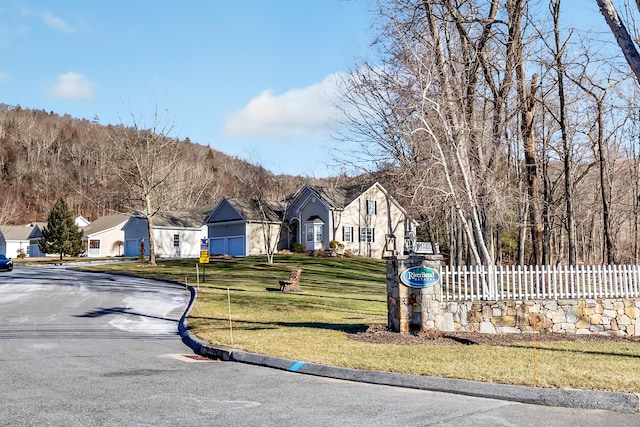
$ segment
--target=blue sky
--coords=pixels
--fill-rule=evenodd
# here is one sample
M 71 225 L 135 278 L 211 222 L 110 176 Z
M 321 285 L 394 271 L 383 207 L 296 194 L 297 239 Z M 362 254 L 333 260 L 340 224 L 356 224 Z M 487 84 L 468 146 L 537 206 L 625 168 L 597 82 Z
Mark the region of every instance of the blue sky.
M 3 0 L 0 6 L 0 103 L 90 119 L 97 117 L 102 124 L 117 123 L 130 124 L 132 114 L 143 123 L 151 124 L 156 111 L 174 127 L 176 136 L 261 164 L 273 172 L 323 177 L 335 171 L 327 154 L 333 143 L 326 126 L 335 113 L 330 103 L 335 91 L 335 75 L 352 69 L 355 56 L 366 55 L 371 39 L 369 5 L 368 0 L 270 1 L 175 0 L 43 1 Z
M 151 124 L 156 111 L 175 128 L 174 135 L 262 165 L 273 172 L 322 177 L 339 172 L 330 153 L 337 147 L 328 130 L 335 117 L 336 76 L 353 68 L 356 57 L 370 55 L 373 36 L 371 8 L 373 0 L 251 0 L 235 1 L 213 0 L 131 0 L 87 1 L 3 0 L 0 6 L 0 102 L 89 119 L 97 117 L 102 124 L 130 123 L 133 114 L 139 122 Z M 570 18 L 579 24 L 603 23 L 594 0 L 564 0 L 563 7 Z

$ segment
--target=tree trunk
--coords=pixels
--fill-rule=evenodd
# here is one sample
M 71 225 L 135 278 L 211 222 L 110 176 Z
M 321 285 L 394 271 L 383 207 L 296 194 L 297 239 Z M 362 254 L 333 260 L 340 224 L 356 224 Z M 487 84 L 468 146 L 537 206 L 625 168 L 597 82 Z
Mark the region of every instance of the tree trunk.
M 526 219 L 528 207 L 526 201 L 519 202 L 518 213 L 518 218 L 520 222 L 519 230 L 518 247 L 518 265 L 524 265 L 525 261 L 525 255 L 527 223 Z
M 527 180 L 529 196 L 529 216 L 531 223 L 531 241 L 533 249 L 532 257 L 534 265 L 542 265 L 542 234 L 543 230 L 542 221 L 542 211 L 540 208 L 540 193 L 538 179 L 538 159 L 536 151 L 535 131 L 533 124 L 535 97 L 536 92 L 538 88 L 538 75 L 534 74 L 531 78 L 531 84 L 529 88 L 529 93 L 525 95 L 522 104 L 522 137 L 524 148 L 525 167 L 527 174 Z
M 532 252 L 533 262 L 537 265 L 542 265 L 543 243 L 543 224 L 539 198 L 538 165 L 535 140 L 534 119 L 534 110 L 536 94 L 538 85 L 537 81 L 538 75 L 533 73 L 529 88 L 527 89 L 525 70 L 524 48 L 521 31 L 522 11 L 521 3 L 517 1 L 509 1 L 508 11 L 510 16 L 510 24 L 511 39 L 514 46 L 513 51 L 517 83 L 518 101 L 521 119 L 520 125 L 525 159 L 525 168 L 529 200 L 529 208 L 532 243 Z
M 634 182 L 633 187 L 634 188 L 633 195 L 633 207 L 632 211 L 633 219 L 633 233 L 632 237 L 633 245 L 633 263 L 638 263 L 639 246 L 638 242 L 640 231 L 640 177 L 638 161 L 638 157 L 636 154 L 634 148 L 633 169 L 633 178 Z
M 604 17 L 625 57 L 637 80 L 640 84 L 640 55 L 633 41 L 624 24 L 620 19 L 618 14 L 611 0 L 596 0 L 601 12 Z M 640 5 L 638 7 L 640 11 Z
M 602 205 L 603 209 L 603 228 L 605 248 L 605 258 L 607 264 L 615 264 L 614 246 L 610 226 L 611 225 L 608 187 L 609 187 L 606 176 L 606 166 L 603 130 L 603 111 L 602 100 L 598 98 L 597 105 L 598 123 L 597 138 L 599 169 Z
M 565 195 L 566 221 L 568 240 L 568 261 L 569 265 L 576 265 L 577 261 L 575 214 L 574 215 L 573 184 L 571 175 L 572 151 L 568 139 L 566 123 L 566 112 L 564 86 L 564 66 L 562 60 L 563 53 L 560 38 L 560 28 L 559 24 L 560 12 L 560 0 L 557 0 L 551 4 L 554 25 L 555 55 L 555 65 L 557 77 L 559 104 L 559 124 L 561 132 L 563 152 L 564 188 Z
M 548 141 L 547 138 L 544 138 L 543 143 L 542 175 L 543 187 L 543 264 L 548 265 L 552 263 L 553 256 L 551 243 L 552 231 L 550 217 L 550 207 L 552 203 L 552 186 L 549 174 Z
M 156 266 L 155 249 L 155 241 L 153 229 L 153 215 L 147 215 L 147 222 L 149 237 L 149 265 Z M 146 206 L 147 212 L 151 212 L 151 201 L 150 197 L 146 197 Z

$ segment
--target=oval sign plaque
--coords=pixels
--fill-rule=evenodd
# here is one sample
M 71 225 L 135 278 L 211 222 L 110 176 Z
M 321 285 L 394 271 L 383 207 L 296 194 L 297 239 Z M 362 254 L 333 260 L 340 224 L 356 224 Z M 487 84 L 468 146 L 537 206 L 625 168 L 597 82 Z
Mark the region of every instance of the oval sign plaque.
M 410 287 L 414 287 L 418 288 L 431 286 L 438 282 L 439 278 L 439 275 L 437 271 L 427 267 L 421 266 L 419 267 L 413 267 L 406 270 L 401 274 L 400 279 L 402 283 Z

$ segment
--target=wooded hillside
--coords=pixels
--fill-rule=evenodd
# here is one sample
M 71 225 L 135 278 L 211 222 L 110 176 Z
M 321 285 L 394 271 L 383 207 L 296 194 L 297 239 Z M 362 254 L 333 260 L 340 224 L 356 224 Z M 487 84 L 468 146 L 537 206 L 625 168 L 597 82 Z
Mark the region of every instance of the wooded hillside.
M 74 213 L 90 220 L 115 212 L 126 212 L 138 202 L 131 199 L 126 186 L 115 172 L 118 156 L 111 138 L 118 127 L 101 125 L 91 121 L 39 110 L 30 110 L 0 104 L 0 224 L 15 225 L 44 220 L 57 198 L 63 194 Z M 168 196 L 166 209 L 173 210 L 216 204 L 221 197 L 250 197 L 253 190 L 249 182 L 256 183 L 256 176 L 264 181 L 267 196 L 278 198 L 295 191 L 305 182 L 302 177 L 275 176 L 262 168 L 240 159 L 192 142 L 187 139 L 176 143 L 179 154 L 172 177 L 162 188 Z M 277 190 L 280 194 L 267 194 Z

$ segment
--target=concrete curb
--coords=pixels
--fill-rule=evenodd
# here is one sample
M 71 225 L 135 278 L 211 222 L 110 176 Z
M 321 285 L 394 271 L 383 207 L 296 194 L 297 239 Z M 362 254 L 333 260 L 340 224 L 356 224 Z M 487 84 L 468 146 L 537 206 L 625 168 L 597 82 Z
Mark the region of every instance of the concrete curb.
M 393 373 L 380 371 L 358 370 L 305 362 L 253 353 L 222 346 L 214 346 L 198 338 L 190 332 L 187 326 L 187 317 L 197 296 L 195 288 L 189 287 L 191 298 L 188 306 L 179 323 L 179 332 L 184 343 L 197 354 L 226 361 L 244 363 L 299 373 L 344 380 L 448 393 L 547 406 L 588 409 L 596 409 L 627 413 L 640 413 L 640 395 L 629 393 L 592 391 L 573 389 L 550 389 L 489 383 L 474 381 Z

